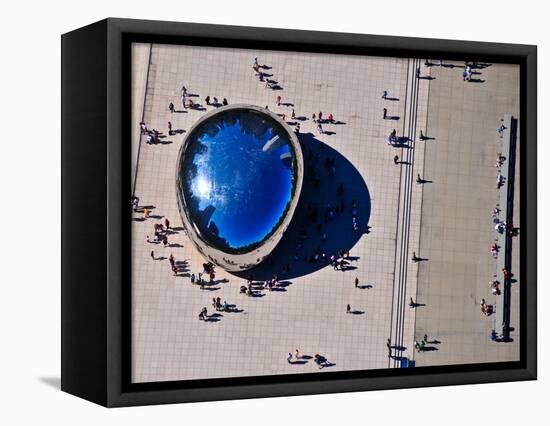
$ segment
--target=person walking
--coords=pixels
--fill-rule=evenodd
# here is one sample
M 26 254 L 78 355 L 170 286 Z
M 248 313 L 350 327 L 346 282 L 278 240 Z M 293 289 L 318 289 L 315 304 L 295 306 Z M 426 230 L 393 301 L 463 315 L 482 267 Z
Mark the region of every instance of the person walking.
M 347 304 L 346 312 L 347 314 L 351 313 L 351 308 L 350 304 Z
M 399 156 L 397 155 L 395 155 L 393 159 L 395 165 L 399 164 Z
M 169 120 L 168 122 L 168 127 L 169 131 L 168 133 L 171 137 L 172 133 L 172 124 Z
M 205 307 L 203 307 L 199 316 L 199 319 L 206 320 L 208 315 L 207 312 L 207 308 Z
M 382 99 L 387 99 L 388 95 L 388 91 L 386 90 L 383 91 Z
M 355 279 L 355 288 L 358 288 L 359 286 L 359 280 L 357 276 Z
M 383 108 L 383 119 L 385 120 L 387 117 L 387 108 Z
M 281 104 L 281 99 L 282 99 L 280 95 L 279 94 L 276 98 L 277 107 L 278 106 L 282 105 Z
M 293 121 L 296 117 L 294 107 L 292 110 L 291 118 Z
M 205 97 L 205 101 L 207 105 L 210 105 L 210 96 L 208 95 Z
M 145 134 L 148 133 L 146 123 L 142 121 L 139 125 L 140 125 L 141 134 Z
M 173 103 L 171 102 L 170 102 L 168 107 L 170 112 L 173 113 L 175 112 L 175 108 Z
M 152 250 L 150 254 L 151 258 L 154 260 L 156 260 L 154 253 L 154 250 Z

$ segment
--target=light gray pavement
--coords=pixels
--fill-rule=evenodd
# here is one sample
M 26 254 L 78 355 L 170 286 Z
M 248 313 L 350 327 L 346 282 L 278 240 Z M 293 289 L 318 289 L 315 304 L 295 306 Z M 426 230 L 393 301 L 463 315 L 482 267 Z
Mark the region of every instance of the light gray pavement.
M 439 350 L 414 354 L 417 366 L 519 360 L 519 287 L 521 283 L 519 275 L 519 237 L 514 239 L 513 271 L 518 281 L 512 288 L 511 326 L 516 330 L 511 333 L 512 343 L 490 342 L 491 329 L 496 328 L 496 315 L 487 317 L 482 314 L 480 304 L 482 297 L 492 304 L 496 298 L 491 293 L 489 284 L 497 270 L 497 262 L 491 255 L 490 248 L 495 239 L 495 232 L 491 214 L 499 195 L 496 189 L 497 170 L 494 166 L 499 148 L 499 139 L 496 129 L 501 125 L 500 120 L 505 113 L 519 116 L 519 66 L 493 64 L 474 77 L 485 82 L 463 82 L 461 68 L 432 67 L 431 73 L 436 79 L 430 82 L 427 134 L 436 138 L 425 142 L 425 178 L 434 182 L 424 185 L 420 246 L 420 255 L 430 260 L 419 264 L 418 289 L 417 302 L 427 305 L 416 308 L 416 339 L 421 341 L 426 332 L 429 341 L 440 340 L 441 344 L 431 345 Z M 515 224 L 519 224 L 519 138 L 516 163 Z
M 131 94 L 132 98 L 131 123 L 138 123 L 143 120 L 144 110 L 145 95 L 147 84 L 151 46 L 150 44 L 134 43 L 131 48 L 132 64 L 132 72 L 131 76 L 132 80 L 131 85 L 132 89 Z M 141 133 L 139 126 L 134 126 L 131 133 L 132 149 L 132 166 L 131 171 L 132 175 L 131 182 L 133 192 L 135 182 L 137 159 L 140 151 Z
M 434 80 L 415 79 L 415 60 L 153 45 L 149 66 L 145 68 L 146 55 L 136 55 L 138 68 L 147 69 L 148 79 L 137 83 L 136 93 L 146 88 L 144 118 L 148 126 L 167 133 L 167 121 L 171 121 L 174 129 L 189 129 L 204 111 L 168 112 L 168 103 L 172 101 L 180 111 L 180 88 L 184 84 L 202 105 L 205 96 L 227 98 L 230 104 L 250 102 L 290 116 L 291 108 L 275 106 L 276 95 L 293 104 L 297 115 L 309 117 L 320 110 L 347 124 L 324 127 L 336 133 L 318 137 L 350 161 L 363 176 L 371 196 L 370 233 L 363 236 L 350 252 L 359 258 L 354 271 L 338 272 L 329 267 L 292 280 L 285 292 L 267 292 L 262 298 L 250 298 L 238 293 L 243 280 L 219 270 L 216 279 L 228 279 L 211 291 L 201 290 L 183 276 L 173 277 L 167 260 L 151 260 L 150 253 L 167 258 L 171 254 L 189 265 L 189 272 L 198 273 L 204 260 L 181 231 L 169 238 L 176 246 L 169 248 L 145 243 L 146 235 L 153 236 L 153 224 L 169 218 L 173 226 L 181 226 L 175 193 L 175 164 L 183 134 L 167 137 L 158 145 L 141 144 L 137 166 L 136 193 L 143 205 L 155 205 L 152 217 L 142 222 L 138 213 L 133 223 L 132 308 L 132 377 L 135 382 L 311 372 L 318 371 L 312 360 L 300 366 L 286 363 L 286 353 L 299 349 L 302 354 L 320 353 L 336 364 L 327 371 L 398 367 L 399 363 L 388 359 L 386 340 L 407 348 L 393 354 L 415 358 L 418 365 L 477 362 L 518 359 L 517 330 L 512 344 L 499 344 L 488 341 L 493 319 L 480 314 L 479 299 L 490 299 L 489 282 L 497 264 L 489 253 L 494 231 L 490 215 L 497 197 L 495 162 L 498 120 L 503 113 L 518 114 L 519 71 L 513 67 L 496 65 L 483 70 L 484 83 L 463 83 L 460 69 L 421 67 L 421 75 L 433 75 Z M 203 305 L 212 313 L 212 297 L 218 297 L 243 309 L 243 313 L 223 314 L 218 322 L 206 323 L 196 319 Z M 256 55 L 285 90 L 272 92 L 255 78 L 251 65 Z M 413 341 L 425 335 L 441 341 L 437 351 L 421 353 L 413 352 Z M 410 138 L 413 149 L 389 147 L 383 139 L 393 130 Z M 512 291 L 512 317 L 518 319 L 518 287 Z M 302 123 L 301 132 L 317 133 L 310 119 Z M 353 283 L 356 276 L 371 289 L 355 290 Z M 382 120 L 382 108 L 401 120 Z M 408 305 L 410 297 L 425 305 L 412 310 Z M 364 315 L 345 314 L 348 303 Z M 415 263 L 410 260 L 413 252 L 429 261 Z M 399 102 L 380 99 L 384 89 Z M 419 141 L 420 130 L 437 140 Z M 393 165 L 394 154 L 410 164 Z M 416 184 L 416 174 L 434 183 Z M 514 273 L 519 274 L 516 255 Z
M 144 113 L 147 125 L 167 133 L 167 121 L 171 121 L 174 129 L 188 129 L 205 112 L 195 111 L 170 114 L 167 106 L 171 100 L 180 109 L 180 89 L 183 84 L 203 105 L 205 96 L 227 98 L 230 103 L 251 103 L 290 115 L 290 108 L 275 107 L 275 97 L 280 94 L 285 102 L 293 102 L 296 114 L 309 117 L 315 112 L 331 113 L 346 125 L 324 127 L 336 133 L 318 137 L 335 149 L 361 172 L 371 195 L 370 233 L 362 236 L 350 253 L 359 257 L 354 271 L 338 272 L 329 266 L 309 275 L 292 279 L 285 292 L 266 292 L 265 297 L 251 298 L 238 293 L 244 281 L 219 269 L 216 279 L 228 278 L 216 291 L 206 291 L 190 284 L 189 277 L 173 277 L 168 260 L 152 260 L 149 253 L 154 250 L 156 256 L 168 257 L 172 252 L 178 261 L 188 261 L 190 272 L 198 273 L 204 260 L 180 231 L 169 240 L 183 246 L 169 248 L 145 243 L 146 235 L 153 236 L 153 224 L 169 218 L 173 226 L 181 226 L 175 194 L 175 175 L 176 155 L 184 135 L 166 137 L 160 145 L 141 145 L 137 169 L 136 192 L 143 205 L 155 205 L 151 219 L 133 221 L 132 276 L 132 377 L 135 382 L 307 372 L 319 371 L 312 360 L 302 365 L 289 365 L 286 360 L 287 353 L 298 349 L 304 354 L 320 353 L 336 365 L 325 371 L 384 368 L 388 366 L 386 340 L 390 335 L 394 297 L 394 267 L 397 233 L 397 218 L 403 165 L 395 166 L 392 159 L 397 151 L 385 143 L 384 137 L 403 124 L 382 119 L 382 108 L 387 106 L 389 115 L 406 116 L 405 101 L 411 62 L 406 59 L 381 58 L 153 45 L 151 53 Z M 235 304 L 244 312 L 223 315 L 218 322 L 206 323 L 198 320 L 198 314 L 205 305 L 211 314 L 213 296 Z M 265 88 L 254 75 L 252 65 L 255 56 L 268 65 L 284 90 L 276 92 Z M 411 252 L 418 241 L 420 204 L 415 194 L 411 214 Z M 403 320 L 406 343 L 413 340 L 414 310 L 407 309 Z M 416 291 L 416 273 L 410 273 L 406 286 L 407 295 Z M 427 95 L 418 102 L 418 117 L 426 116 Z M 380 99 L 384 88 L 401 101 L 390 102 Z M 314 124 L 309 120 L 302 123 L 301 131 L 316 133 Z M 373 288 L 362 290 L 353 287 L 356 275 L 363 285 L 370 284 Z M 362 315 L 345 314 L 348 302 L 355 309 L 366 312 Z M 422 153 L 417 153 L 416 164 L 421 175 Z M 410 348 L 403 356 L 412 356 Z

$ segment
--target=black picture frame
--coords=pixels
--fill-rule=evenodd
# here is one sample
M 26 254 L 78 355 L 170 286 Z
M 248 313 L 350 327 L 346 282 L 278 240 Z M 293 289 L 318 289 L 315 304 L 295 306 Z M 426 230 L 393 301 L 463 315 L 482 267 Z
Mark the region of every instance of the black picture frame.
M 537 46 L 478 42 L 397 37 L 137 20 L 110 18 L 62 35 L 62 373 L 61 390 L 109 407 L 373 390 L 527 380 L 535 380 L 537 375 L 536 341 L 537 331 L 537 194 L 536 170 L 537 136 Z M 520 65 L 520 189 L 521 193 L 520 224 L 522 236 L 520 243 L 521 302 L 520 317 L 520 361 L 514 362 L 342 372 L 331 372 L 270 376 L 131 384 L 130 379 L 130 211 L 128 201 L 130 197 L 130 46 L 131 42 L 143 42 L 381 56 L 479 60 Z

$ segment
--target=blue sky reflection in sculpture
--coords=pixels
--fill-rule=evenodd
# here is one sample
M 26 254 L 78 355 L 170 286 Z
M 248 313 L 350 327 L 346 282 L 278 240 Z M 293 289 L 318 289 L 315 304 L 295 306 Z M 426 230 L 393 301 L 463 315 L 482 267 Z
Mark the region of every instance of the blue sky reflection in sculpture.
M 259 246 L 276 231 L 285 218 L 296 190 L 297 168 L 295 147 L 290 142 L 290 134 L 272 115 L 256 109 L 231 108 L 222 110 L 203 120 L 187 135 L 184 150 L 179 160 L 178 171 L 178 195 L 188 220 L 203 242 L 225 253 L 247 253 Z

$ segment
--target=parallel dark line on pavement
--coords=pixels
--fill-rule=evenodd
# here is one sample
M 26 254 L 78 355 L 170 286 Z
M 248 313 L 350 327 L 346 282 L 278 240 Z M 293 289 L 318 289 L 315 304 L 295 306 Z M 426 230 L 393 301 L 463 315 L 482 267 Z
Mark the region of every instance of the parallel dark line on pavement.
M 398 367 L 402 353 L 405 318 L 405 303 L 407 282 L 408 262 L 408 254 L 410 231 L 410 223 L 412 200 L 412 185 L 415 153 L 415 142 L 416 120 L 418 102 L 419 80 L 416 76 L 416 70 L 419 65 L 419 60 L 415 59 L 413 63 L 412 71 L 409 75 L 412 80 L 411 89 L 409 99 L 409 114 L 407 122 L 407 132 L 403 131 L 403 136 L 407 136 L 409 140 L 408 148 L 402 148 L 402 158 L 408 164 L 402 164 L 401 168 L 405 167 L 404 177 L 400 186 L 403 186 L 403 204 L 401 220 L 401 228 L 399 246 L 399 273 L 397 279 L 397 302 L 392 305 L 396 305 L 396 316 L 394 338 L 392 342 L 395 347 L 395 351 L 393 361 L 393 366 Z
M 406 196 L 406 212 L 403 218 L 404 241 L 402 247 L 403 252 L 402 261 L 403 268 L 401 272 L 402 276 L 402 281 L 400 296 L 400 312 L 401 316 L 399 326 L 400 327 L 396 342 L 398 347 L 402 348 L 404 344 L 405 316 L 406 316 L 406 295 L 408 275 L 410 237 L 410 230 L 412 207 L 412 192 L 413 186 L 416 145 L 416 132 L 419 90 L 420 86 L 420 81 L 415 74 L 413 78 L 415 83 L 412 91 L 411 104 L 411 113 L 409 119 L 409 135 L 411 148 L 407 152 L 407 162 L 411 163 L 407 166 L 408 178 L 406 182 L 407 187 Z M 397 357 L 401 357 L 403 353 L 403 349 L 398 349 L 396 353 Z M 420 60 L 416 60 L 415 67 L 415 71 L 420 65 Z M 396 358 L 396 363 L 399 362 Z
M 393 361 L 394 367 L 398 367 L 399 363 L 397 360 L 399 349 L 401 345 L 399 337 L 403 319 L 402 314 L 402 295 L 404 283 L 403 280 L 403 274 L 406 267 L 404 263 L 404 257 L 406 254 L 404 247 L 406 243 L 406 233 L 407 225 L 406 221 L 408 208 L 410 168 L 406 164 L 403 182 L 403 204 L 401 220 L 401 227 L 399 247 L 399 268 L 396 309 L 396 318 L 394 339 L 395 351 Z M 414 111 L 414 96 L 416 81 L 414 78 L 411 82 L 411 95 L 409 99 L 409 115 L 407 121 L 407 132 L 402 133 L 410 139 L 411 121 Z M 402 161 L 410 162 L 410 156 L 411 144 L 409 143 L 409 148 L 402 148 Z M 414 73 L 416 66 L 416 60 L 414 60 L 412 69 Z
M 421 242 L 422 240 L 422 220 L 424 208 L 424 186 L 422 186 L 420 198 L 421 200 L 419 227 L 418 248 L 420 253 Z M 429 80 L 428 82 L 428 89 L 426 108 L 426 117 L 425 128 L 424 130 L 426 135 L 429 135 L 428 116 L 429 118 L 429 107 L 430 93 L 431 85 Z M 426 174 L 426 160 L 430 144 L 424 143 L 423 168 L 423 178 Z M 415 295 L 414 299 L 417 303 L 418 299 L 419 280 L 420 274 L 418 269 L 417 276 L 417 283 Z M 415 311 L 414 320 L 414 324 L 413 328 L 414 332 L 414 336 L 416 336 L 417 318 L 416 312 Z M 430 74 L 431 76 L 431 69 Z M 414 349 L 413 354 L 414 356 Z
M 396 230 L 394 254 L 393 282 L 392 291 L 392 297 L 390 321 L 390 331 L 389 336 L 390 342 L 393 342 L 393 330 L 394 306 L 396 279 L 397 257 L 399 223 L 401 192 L 401 181 L 403 172 L 400 166 L 399 188 L 398 197 L 398 209 L 396 219 Z M 406 84 L 405 91 L 405 95 L 403 111 L 403 118 L 402 135 L 405 130 L 405 119 L 407 111 L 408 88 L 409 82 L 410 63 L 410 59 L 408 59 L 407 62 Z M 390 368 L 392 359 L 388 356 L 388 368 Z

